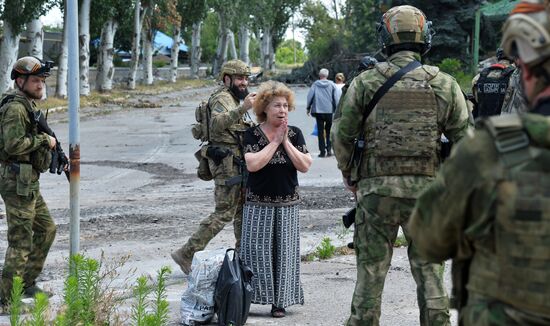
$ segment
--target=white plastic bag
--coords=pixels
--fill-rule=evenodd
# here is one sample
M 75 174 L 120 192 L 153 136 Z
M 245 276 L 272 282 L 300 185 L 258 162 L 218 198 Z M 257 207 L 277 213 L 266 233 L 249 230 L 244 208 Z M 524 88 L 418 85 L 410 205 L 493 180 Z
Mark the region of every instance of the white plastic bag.
M 201 251 L 195 253 L 192 261 L 191 272 L 188 278 L 188 287 L 184 292 L 181 299 L 181 308 L 182 324 L 187 325 L 193 325 L 207 323 L 214 317 L 214 293 L 219 272 L 225 256 L 226 249 L 217 249 Z

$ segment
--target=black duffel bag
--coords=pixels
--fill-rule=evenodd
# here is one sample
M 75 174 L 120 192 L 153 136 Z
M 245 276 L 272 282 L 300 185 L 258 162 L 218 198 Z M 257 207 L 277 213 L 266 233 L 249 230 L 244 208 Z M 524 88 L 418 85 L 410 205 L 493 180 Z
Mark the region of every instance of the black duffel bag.
M 250 308 L 253 289 L 251 283 L 253 272 L 249 267 L 245 266 L 234 249 L 227 249 L 221 269 L 218 275 L 214 296 L 215 303 L 219 326 L 242 326 L 246 322 Z M 232 260 L 229 254 L 229 251 L 234 251 Z

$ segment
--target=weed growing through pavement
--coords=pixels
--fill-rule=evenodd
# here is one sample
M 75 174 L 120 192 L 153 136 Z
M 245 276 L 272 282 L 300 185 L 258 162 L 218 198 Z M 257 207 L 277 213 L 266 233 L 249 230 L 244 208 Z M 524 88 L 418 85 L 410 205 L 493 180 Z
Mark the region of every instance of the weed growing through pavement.
M 21 317 L 23 304 L 22 302 L 23 286 L 23 281 L 21 277 L 15 276 L 13 279 L 11 297 L 9 305 L 10 317 L 10 325 L 16 326 L 20 324 Z
M 135 302 L 132 308 L 132 324 L 138 326 L 157 326 L 166 325 L 169 320 L 169 305 L 167 301 L 166 284 L 167 278 L 171 272 L 170 267 L 164 266 L 158 271 L 157 275 L 156 284 L 150 285 L 146 276 L 142 276 L 137 279 L 137 284 L 134 286 L 133 291 Z M 153 298 L 152 302 L 148 301 L 149 294 L 153 294 Z M 152 307 L 152 312 L 150 311 Z
M 317 247 L 316 252 L 319 259 L 328 259 L 334 256 L 336 248 L 332 243 L 330 238 L 328 237 L 324 237 L 321 242 L 321 244 Z
M 23 305 L 22 301 L 23 283 L 21 277 L 14 277 L 12 293 L 10 304 L 10 325 L 41 326 L 51 325 L 60 326 L 87 325 L 120 325 L 127 324 L 128 320 L 124 320 L 118 310 L 128 291 L 128 278 L 124 279 L 122 287 L 113 287 L 113 281 L 120 278 L 120 269 L 128 260 L 128 256 L 124 257 L 119 261 L 106 265 L 103 253 L 99 261 L 79 255 L 73 256 L 70 260 L 70 272 L 66 280 L 63 296 L 64 302 L 55 319 L 51 320 L 48 311 L 49 307 L 48 296 L 44 293 L 37 293 L 34 304 L 29 315 L 23 320 Z M 167 300 L 166 281 L 171 272 L 169 267 L 164 266 L 158 271 L 156 281 L 150 285 L 146 276 L 139 277 L 136 284 L 133 288 L 133 293 L 137 301 L 132 308 L 132 325 L 155 326 L 167 325 L 169 321 L 169 305 Z

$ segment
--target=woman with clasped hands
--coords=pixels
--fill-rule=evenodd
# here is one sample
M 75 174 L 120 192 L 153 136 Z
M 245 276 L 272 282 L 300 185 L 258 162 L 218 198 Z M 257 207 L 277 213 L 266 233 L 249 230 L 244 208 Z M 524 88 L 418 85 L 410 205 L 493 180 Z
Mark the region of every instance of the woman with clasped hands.
M 269 81 L 260 85 L 254 104 L 254 109 L 259 125 L 248 129 L 244 136 L 244 155 L 249 175 L 247 183 L 246 198 L 243 213 L 241 256 L 245 264 L 251 268 L 254 273 L 253 283 L 254 291 L 251 303 L 272 305 L 271 312 L 272 316 L 278 318 L 285 316 L 285 308 L 295 304 L 303 304 L 304 300 L 300 276 L 299 201 L 297 171 L 304 173 L 309 169 L 312 159 L 306 147 L 303 135 L 299 128 L 288 125 L 288 112 L 294 109 L 294 94 L 285 84 L 274 81 Z

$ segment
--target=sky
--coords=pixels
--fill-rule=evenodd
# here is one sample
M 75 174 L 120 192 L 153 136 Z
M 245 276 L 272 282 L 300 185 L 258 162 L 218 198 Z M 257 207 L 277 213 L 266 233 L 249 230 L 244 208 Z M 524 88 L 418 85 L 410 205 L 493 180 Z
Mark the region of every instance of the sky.
M 40 18 L 41 22 L 45 25 L 52 26 L 61 26 L 63 22 L 63 17 L 61 12 L 59 8 L 56 6 L 45 15 Z

